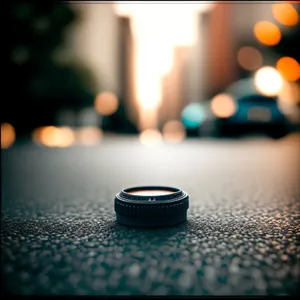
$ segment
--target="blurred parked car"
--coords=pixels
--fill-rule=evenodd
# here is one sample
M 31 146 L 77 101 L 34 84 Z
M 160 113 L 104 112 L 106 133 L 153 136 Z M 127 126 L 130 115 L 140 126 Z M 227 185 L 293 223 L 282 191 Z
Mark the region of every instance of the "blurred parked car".
M 252 94 L 244 96 L 237 99 L 236 104 L 236 110 L 232 116 L 225 118 L 215 117 L 207 120 L 200 125 L 199 132 L 200 136 L 223 137 L 237 137 L 245 135 L 262 134 L 275 139 L 283 137 L 290 132 L 290 123 L 286 116 L 280 111 L 277 101 L 277 98 L 264 96 L 257 94 Z

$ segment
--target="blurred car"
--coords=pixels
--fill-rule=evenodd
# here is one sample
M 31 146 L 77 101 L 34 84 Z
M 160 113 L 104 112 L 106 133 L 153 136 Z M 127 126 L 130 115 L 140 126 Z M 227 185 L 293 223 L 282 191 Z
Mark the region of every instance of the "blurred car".
M 245 135 L 251 135 L 255 134 L 258 135 L 263 134 L 275 139 L 283 137 L 290 132 L 290 123 L 286 116 L 281 111 L 277 102 L 277 98 L 264 96 L 259 94 L 251 94 L 249 95 L 243 96 L 237 99 L 236 104 L 236 110 L 232 116 L 225 118 L 215 117 L 207 120 L 200 125 L 199 130 L 200 136 L 223 137 L 237 137 Z

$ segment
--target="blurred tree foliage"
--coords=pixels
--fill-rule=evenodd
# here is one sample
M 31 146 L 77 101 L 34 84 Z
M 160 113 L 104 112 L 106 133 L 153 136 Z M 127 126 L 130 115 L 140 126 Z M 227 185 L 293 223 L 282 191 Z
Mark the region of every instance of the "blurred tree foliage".
M 92 76 L 88 69 L 81 65 L 61 65 L 56 62 L 53 55 L 62 44 L 64 29 L 75 21 L 76 17 L 67 5 L 57 1 L 48 2 L 42 1 L 18 1 L 8 1 L 7 6 L 6 28 L 9 28 L 7 41 L 4 45 L 5 49 L 5 59 L 8 63 L 8 83 L 3 87 L 6 91 L 2 107 L 2 122 L 9 122 L 14 126 L 19 134 L 28 133 L 35 127 L 53 124 L 55 113 L 60 109 L 65 108 L 78 109 L 92 104 L 94 97 L 93 92 L 84 85 L 82 78 L 89 77 L 90 81 Z

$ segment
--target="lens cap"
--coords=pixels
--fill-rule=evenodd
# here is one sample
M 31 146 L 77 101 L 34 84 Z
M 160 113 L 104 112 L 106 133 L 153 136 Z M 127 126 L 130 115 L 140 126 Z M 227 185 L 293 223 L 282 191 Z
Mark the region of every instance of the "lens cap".
M 187 193 L 178 188 L 158 186 L 144 186 L 142 187 L 136 187 L 125 189 L 120 192 L 115 196 L 114 209 L 115 209 L 117 222 L 123 225 L 134 227 L 167 227 L 177 225 L 187 220 L 187 211 L 189 207 L 189 197 Z

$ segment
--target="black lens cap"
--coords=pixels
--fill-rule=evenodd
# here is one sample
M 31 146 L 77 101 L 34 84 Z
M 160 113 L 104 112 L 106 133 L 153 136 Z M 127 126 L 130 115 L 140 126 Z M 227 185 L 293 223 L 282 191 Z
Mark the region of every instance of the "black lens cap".
M 187 193 L 178 188 L 159 186 L 143 186 L 141 187 L 136 187 L 125 189 L 118 193 L 115 197 L 114 210 L 115 208 L 117 222 L 123 225 L 134 227 L 167 227 L 177 225 L 187 220 L 187 211 L 189 207 L 189 197 Z

